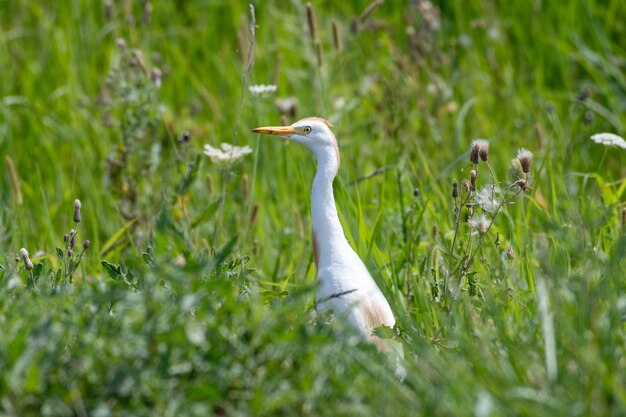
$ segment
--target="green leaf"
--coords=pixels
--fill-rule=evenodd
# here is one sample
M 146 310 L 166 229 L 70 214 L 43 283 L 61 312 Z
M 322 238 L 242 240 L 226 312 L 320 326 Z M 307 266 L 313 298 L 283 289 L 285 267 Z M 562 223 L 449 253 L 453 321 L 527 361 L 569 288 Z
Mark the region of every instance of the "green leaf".
M 41 262 L 37 262 L 34 266 L 33 271 L 33 275 L 36 282 L 38 281 L 41 275 L 41 273 L 43 269 L 43 263 Z
M 65 259 L 64 258 L 64 254 L 63 250 L 57 247 L 56 250 L 57 257 L 61 260 Z
M 191 222 L 191 227 L 193 228 L 202 223 L 210 219 L 217 211 L 220 205 L 221 199 L 222 198 L 218 198 L 212 203 L 198 216 Z
M 101 264 L 106 272 L 108 273 L 111 278 L 117 281 L 118 280 L 123 277 L 122 271 L 120 266 L 106 261 L 101 261 Z

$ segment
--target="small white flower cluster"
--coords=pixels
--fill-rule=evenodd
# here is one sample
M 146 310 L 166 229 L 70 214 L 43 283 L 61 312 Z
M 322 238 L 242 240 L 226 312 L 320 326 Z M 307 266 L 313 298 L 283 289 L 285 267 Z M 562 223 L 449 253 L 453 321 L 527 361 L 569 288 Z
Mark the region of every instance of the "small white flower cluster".
M 599 133 L 591 136 L 591 139 L 595 142 L 609 147 L 613 146 L 622 148 L 626 150 L 626 140 L 619 136 L 615 134 L 609 133 Z
M 223 163 L 230 164 L 236 162 L 242 158 L 246 155 L 251 153 L 253 151 L 249 146 L 239 147 L 226 143 L 221 143 L 221 149 L 213 147 L 209 144 L 205 144 L 204 153 L 215 163 Z
M 249 87 L 249 91 L 252 95 L 257 96 L 264 96 L 268 95 L 277 91 L 277 86 L 275 85 L 265 85 L 262 84 L 258 85 L 253 85 Z

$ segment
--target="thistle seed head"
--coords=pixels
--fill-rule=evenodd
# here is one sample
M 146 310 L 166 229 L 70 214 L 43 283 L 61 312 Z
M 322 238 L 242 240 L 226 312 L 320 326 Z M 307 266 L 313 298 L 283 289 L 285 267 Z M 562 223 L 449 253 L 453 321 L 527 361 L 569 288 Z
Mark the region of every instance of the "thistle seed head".
M 533 154 L 529 151 L 523 148 L 522 148 L 518 150 L 517 158 L 521 165 L 522 169 L 525 174 L 529 173 L 531 163 L 533 158 Z
M 474 164 L 478 164 L 479 160 L 479 146 L 477 142 L 478 141 L 474 141 L 472 145 L 471 151 L 470 154 L 470 161 Z
M 474 229 L 481 236 L 487 233 L 492 222 L 483 214 L 479 215 L 481 216 L 471 218 L 468 222 L 471 229 Z
M 471 150 L 470 159 L 474 164 L 478 164 L 478 156 L 481 160 L 486 161 L 488 160 L 489 144 L 486 140 L 481 139 L 477 139 L 473 141 Z

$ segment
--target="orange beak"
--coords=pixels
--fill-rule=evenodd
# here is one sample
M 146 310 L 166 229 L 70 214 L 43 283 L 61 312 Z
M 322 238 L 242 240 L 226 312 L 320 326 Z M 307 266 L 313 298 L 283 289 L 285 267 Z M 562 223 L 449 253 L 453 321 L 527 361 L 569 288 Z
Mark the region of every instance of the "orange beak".
M 259 127 L 251 130 L 256 133 L 274 135 L 279 136 L 283 136 L 283 137 L 292 135 L 297 133 L 294 127 L 290 126 L 272 126 L 268 127 Z

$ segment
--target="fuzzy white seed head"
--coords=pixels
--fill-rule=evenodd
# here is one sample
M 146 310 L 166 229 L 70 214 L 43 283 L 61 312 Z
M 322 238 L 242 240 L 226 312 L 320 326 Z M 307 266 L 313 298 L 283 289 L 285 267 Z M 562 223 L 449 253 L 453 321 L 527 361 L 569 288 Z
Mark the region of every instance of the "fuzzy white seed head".
M 521 148 L 520 148 L 517 155 L 517 159 L 518 159 L 521 165 L 522 169 L 524 173 L 528 173 L 529 172 L 531 163 L 533 158 L 533 154 L 529 151 L 527 149 Z
M 499 199 L 500 190 L 498 187 L 489 185 L 491 186 L 486 186 L 478 190 L 475 198 L 478 205 L 487 213 L 494 214 L 498 209 L 502 202 Z
M 486 234 L 492 222 L 483 214 L 479 215 L 481 216 L 471 218 L 468 221 L 470 228 L 477 232 L 480 236 Z
M 479 155 L 481 160 L 486 161 L 488 160 L 489 144 L 490 143 L 483 139 L 475 139 L 472 144 L 472 148 L 470 158 L 474 164 L 478 163 L 478 157 Z

